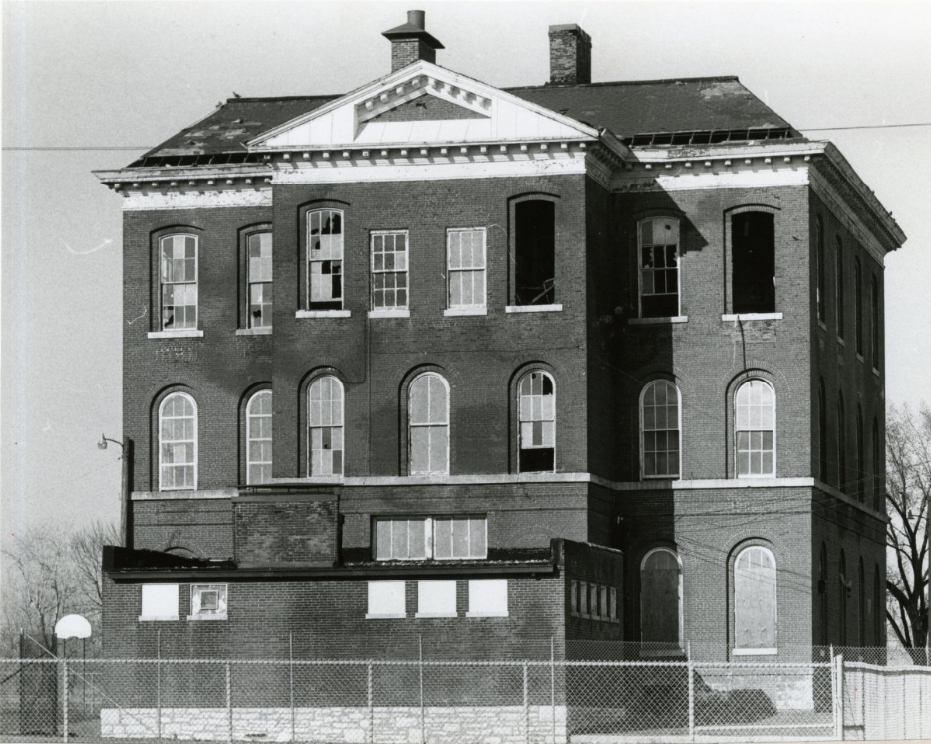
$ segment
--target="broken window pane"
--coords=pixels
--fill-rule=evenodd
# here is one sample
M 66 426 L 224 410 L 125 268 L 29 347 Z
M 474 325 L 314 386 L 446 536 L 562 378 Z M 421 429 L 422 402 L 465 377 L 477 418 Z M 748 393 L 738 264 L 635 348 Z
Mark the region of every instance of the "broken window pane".
M 172 393 L 160 405 L 159 446 L 160 472 L 159 490 L 170 490 L 194 488 L 196 461 L 196 409 L 193 399 L 185 393 Z
M 554 470 L 555 426 L 555 400 L 553 379 L 546 373 L 541 371 L 531 371 L 522 377 L 518 386 L 519 398 L 518 403 L 520 451 L 519 458 L 519 467 L 521 472 Z
M 774 216 L 769 212 L 742 212 L 732 216 L 732 292 L 734 313 L 775 313 L 775 269 Z
M 160 240 L 161 313 L 161 329 L 166 330 L 189 329 L 197 328 L 197 267 L 196 263 L 197 243 L 195 236 L 187 235 L 171 235 Z
M 324 209 L 308 212 L 307 223 L 308 232 L 307 245 L 307 310 L 343 309 L 342 286 L 343 235 L 342 224 L 342 213 L 337 210 Z
M 308 425 L 309 429 L 308 444 L 309 448 L 308 469 L 311 476 L 343 474 L 344 431 L 343 426 L 343 385 L 337 378 L 332 376 L 324 376 L 314 380 L 308 391 Z
M 644 318 L 663 317 L 673 317 L 679 315 L 679 276 L 678 272 L 679 224 L 677 220 L 669 218 L 654 218 L 640 222 L 640 316 Z

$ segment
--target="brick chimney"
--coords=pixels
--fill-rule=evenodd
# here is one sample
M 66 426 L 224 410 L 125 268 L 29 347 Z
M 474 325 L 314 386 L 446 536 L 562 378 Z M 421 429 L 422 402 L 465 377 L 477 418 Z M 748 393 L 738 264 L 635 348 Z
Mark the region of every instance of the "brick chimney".
M 419 60 L 425 60 L 434 64 L 436 60 L 436 50 L 445 48 L 435 37 L 425 31 L 425 12 L 421 10 L 412 10 L 407 12 L 407 23 L 389 30 L 381 34 L 391 41 L 392 45 L 391 59 L 393 72 Z
M 591 83 L 591 37 L 576 24 L 566 24 L 549 26 L 550 58 L 550 85 L 571 85 Z

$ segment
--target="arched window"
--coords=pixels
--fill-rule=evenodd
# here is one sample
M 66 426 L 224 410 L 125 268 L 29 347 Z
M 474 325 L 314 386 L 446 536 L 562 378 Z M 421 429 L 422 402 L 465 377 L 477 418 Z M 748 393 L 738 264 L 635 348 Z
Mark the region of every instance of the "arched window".
M 885 619 L 885 609 L 881 604 L 882 590 L 879 564 L 874 564 L 873 592 L 873 645 L 879 647 L 883 645 L 882 638 L 882 625 Z
M 818 591 L 820 599 L 820 644 L 825 645 L 829 645 L 828 612 L 828 562 L 826 544 L 822 540 L 819 559 L 819 576 Z
M 644 557 L 641 564 L 641 642 L 645 644 L 651 643 L 674 644 L 681 648 L 682 640 L 682 574 L 681 563 L 675 551 L 668 548 L 656 548 L 648 552 Z
M 855 330 L 855 341 L 856 353 L 862 357 L 864 350 L 863 321 L 863 301 L 862 268 L 860 258 L 856 256 L 854 264 L 855 298 L 854 308 Z
M 735 645 L 737 651 L 743 650 L 759 653 L 776 653 L 776 566 L 773 554 L 768 548 L 753 545 L 741 551 L 737 557 L 734 565 L 735 617 Z
M 530 199 L 516 202 L 514 206 L 514 229 L 513 234 L 514 246 L 513 271 L 514 281 L 512 299 L 515 305 L 546 305 L 556 303 L 555 238 L 555 202 L 545 199 Z
M 342 309 L 343 301 L 343 278 L 342 274 L 343 250 L 343 212 L 335 209 L 319 209 L 307 213 L 307 273 L 306 306 L 308 310 Z
M 523 375 L 518 386 L 519 406 L 519 472 L 538 472 L 555 470 L 555 388 L 553 379 L 548 373 L 535 369 Z
M 197 273 L 197 236 L 190 234 L 176 234 L 163 237 L 160 241 L 160 329 L 167 330 L 197 329 L 198 282 Z
M 866 637 L 866 602 L 865 579 L 863 562 L 861 557 L 858 563 L 858 593 L 857 597 L 858 611 L 858 625 L 859 647 L 867 646 Z
M 247 484 L 258 484 L 270 482 L 272 475 L 272 390 L 260 390 L 250 397 L 246 407 L 246 438 Z
M 344 443 L 343 384 L 334 376 L 323 376 L 314 380 L 308 391 L 308 474 L 312 476 L 342 475 L 344 466 Z
M 884 474 L 881 469 L 883 469 L 881 452 L 882 448 L 878 419 L 874 416 L 872 426 L 872 484 L 873 506 L 876 511 L 883 512 L 884 508 L 883 479 Z
M 273 246 L 272 231 L 264 230 L 249 233 L 246 237 L 246 292 L 248 305 L 247 312 L 247 328 L 272 328 L 272 301 L 273 297 L 272 284 L 272 254 Z
M 733 214 L 731 221 L 732 240 L 731 253 L 732 312 L 737 314 L 748 313 L 775 313 L 775 265 L 774 216 L 771 212 L 755 211 L 743 211 Z
M 639 223 L 639 233 L 640 261 L 639 265 L 640 289 L 640 318 L 672 317 L 680 315 L 679 232 L 679 221 L 673 218 L 662 217 L 645 219 Z
M 856 476 L 855 485 L 855 493 L 857 500 L 861 503 L 865 501 L 865 495 L 869 478 L 866 474 L 864 447 L 864 436 L 862 410 L 860 404 L 857 404 L 856 419 L 856 463 L 855 472 Z
M 836 249 L 835 253 L 836 257 L 835 294 L 835 308 L 838 338 L 843 339 L 844 335 L 845 316 L 844 313 L 844 263 L 843 246 L 840 237 L 837 237 L 835 241 Z
M 644 478 L 678 478 L 680 473 L 680 400 L 678 388 L 671 382 L 664 380 L 657 380 L 646 385 L 641 394 L 641 437 L 642 471 Z
M 753 379 L 743 383 L 738 389 L 735 400 L 736 420 L 736 450 L 737 470 L 738 476 L 773 476 L 775 472 L 775 399 L 773 387 L 766 381 L 759 379 Z
M 838 573 L 840 593 L 839 610 L 840 646 L 846 646 L 848 642 L 847 631 L 847 601 L 848 593 L 853 584 L 847 579 L 846 568 L 845 552 L 841 549 L 839 563 L 839 575 Z
M 846 436 L 845 409 L 843 392 L 838 392 L 837 411 L 837 418 L 836 422 L 837 428 L 836 434 L 837 438 L 837 462 L 838 474 L 837 485 L 840 490 L 846 492 L 847 484 Z
M 823 483 L 827 483 L 828 473 L 828 451 L 827 437 L 828 431 L 827 416 L 826 395 L 824 382 L 822 377 L 819 382 L 818 403 L 819 429 L 819 478 Z
M 824 228 L 823 221 L 820 215 L 816 219 L 816 257 L 817 291 L 816 299 L 817 309 L 817 319 L 825 323 L 825 259 Z
M 411 384 L 409 390 L 409 471 L 411 475 L 442 474 L 449 474 L 449 389 L 446 380 L 436 373 L 426 373 L 416 378 Z
M 159 490 L 196 490 L 197 478 L 197 426 L 196 403 L 188 393 L 176 392 L 166 396 L 159 406 Z
M 873 368 L 878 371 L 881 366 L 880 331 L 880 309 L 879 305 L 880 301 L 878 280 L 875 275 L 871 277 L 870 300 L 871 305 L 870 318 L 871 354 Z

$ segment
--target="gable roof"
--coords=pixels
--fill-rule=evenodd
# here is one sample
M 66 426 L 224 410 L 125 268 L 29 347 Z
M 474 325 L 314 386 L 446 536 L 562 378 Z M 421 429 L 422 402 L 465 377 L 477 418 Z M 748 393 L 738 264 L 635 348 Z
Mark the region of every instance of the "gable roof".
M 736 76 L 629 82 L 616 82 L 579 85 L 522 87 L 501 89 L 512 95 L 589 125 L 606 128 L 622 139 L 645 133 L 691 131 L 761 129 L 791 129 L 790 125 L 741 84 Z M 337 95 L 270 98 L 232 98 L 201 120 L 170 138 L 135 161 L 130 167 L 195 163 L 173 162 L 178 159 L 195 160 L 199 163 L 231 161 L 238 162 L 261 161 L 261 154 L 249 155 L 245 144 L 259 135 L 309 113 L 341 97 Z

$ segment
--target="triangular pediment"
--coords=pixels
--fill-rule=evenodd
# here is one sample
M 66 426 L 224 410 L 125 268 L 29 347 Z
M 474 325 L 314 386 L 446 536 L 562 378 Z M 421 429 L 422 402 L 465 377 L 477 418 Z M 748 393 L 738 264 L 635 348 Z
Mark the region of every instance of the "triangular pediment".
M 266 150 L 306 148 L 311 149 L 370 146 L 547 141 L 598 138 L 598 132 L 592 127 L 467 77 L 421 60 L 263 134 L 248 143 L 249 149 Z

